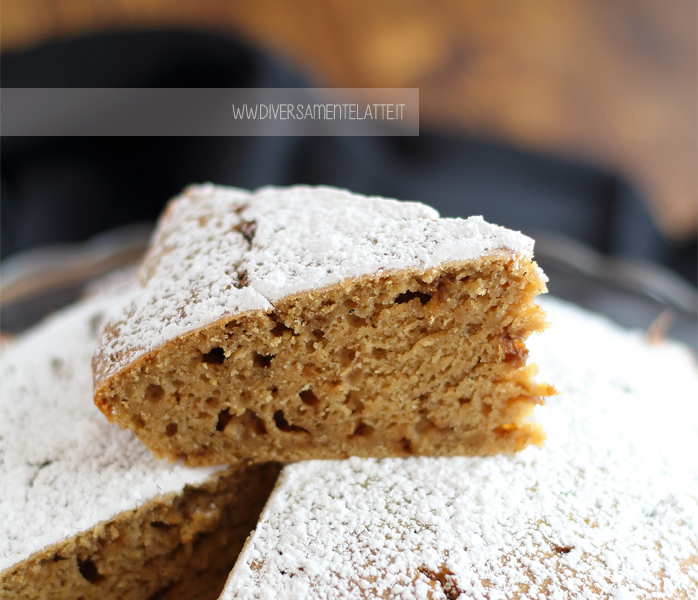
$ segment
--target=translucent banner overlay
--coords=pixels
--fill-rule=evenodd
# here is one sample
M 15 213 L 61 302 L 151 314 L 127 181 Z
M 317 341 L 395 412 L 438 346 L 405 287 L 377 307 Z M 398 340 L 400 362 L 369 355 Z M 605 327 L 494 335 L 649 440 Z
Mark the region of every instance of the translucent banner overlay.
M 4 136 L 387 136 L 419 136 L 419 88 L 83 88 L 2 88 L 0 99 L 0 133 Z

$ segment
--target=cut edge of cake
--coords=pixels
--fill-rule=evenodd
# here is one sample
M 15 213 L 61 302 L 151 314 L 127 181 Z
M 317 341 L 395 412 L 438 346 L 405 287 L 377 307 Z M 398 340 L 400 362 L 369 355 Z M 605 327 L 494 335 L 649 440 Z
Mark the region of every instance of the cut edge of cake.
M 254 527 L 277 477 L 280 466 L 270 463 L 228 470 L 214 475 L 202 484 L 187 487 L 180 493 L 171 493 L 150 499 L 138 508 L 120 513 L 113 518 L 46 548 L 0 572 L 0 594 L 50 600 L 94 599 L 145 600 L 151 597 L 185 599 L 216 599 L 247 538 Z

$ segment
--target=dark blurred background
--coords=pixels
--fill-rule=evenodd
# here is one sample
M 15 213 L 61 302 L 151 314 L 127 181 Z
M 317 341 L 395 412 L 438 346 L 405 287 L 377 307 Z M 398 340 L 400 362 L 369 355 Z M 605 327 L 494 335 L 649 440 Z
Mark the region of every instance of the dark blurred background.
M 2 328 L 19 331 L 52 307 L 75 296 L 84 279 L 137 255 L 148 229 L 167 199 L 188 183 L 206 181 L 252 188 L 267 184 L 330 184 L 360 192 L 428 202 L 447 216 L 483 215 L 486 219 L 535 236 L 538 259 L 551 276 L 551 292 L 608 314 L 627 325 L 664 331 L 695 345 L 697 192 L 696 107 L 696 4 L 690 0 L 604 2 L 600 0 L 482 0 L 452 3 L 324 0 L 239 2 L 212 0 L 183 1 L 3 0 L 1 82 L 4 87 L 420 87 L 420 137 L 151 138 L 1 138 L 1 207 L 3 275 Z M 56 244 L 83 243 L 68 248 L 61 263 Z M 134 223 L 146 223 L 142 228 L 112 229 Z M 54 244 L 48 255 L 31 250 Z M 69 265 L 88 265 L 77 275 Z

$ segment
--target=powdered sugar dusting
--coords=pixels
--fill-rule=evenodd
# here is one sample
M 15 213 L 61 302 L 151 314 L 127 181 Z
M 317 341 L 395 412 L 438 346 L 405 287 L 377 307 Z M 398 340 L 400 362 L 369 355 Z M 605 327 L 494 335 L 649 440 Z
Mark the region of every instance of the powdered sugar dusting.
M 421 204 L 366 197 L 327 187 L 263 188 L 254 193 L 211 185 L 189 187 L 182 196 L 171 203 L 161 221 L 141 271 L 142 291 L 107 330 L 95 363 L 98 381 L 113 374 L 132 361 L 175 337 L 202 327 L 222 317 L 253 310 L 271 311 L 275 302 L 286 296 L 330 285 L 349 278 L 396 269 L 414 267 L 427 269 L 446 262 L 476 259 L 492 251 L 508 251 L 518 258 L 531 257 L 533 242 L 522 234 L 488 224 L 480 216 L 467 219 L 439 219 L 436 210 Z
M 0 572 L 46 547 L 91 528 L 123 511 L 134 509 L 161 494 L 182 491 L 185 485 L 202 483 L 218 469 L 192 469 L 156 461 L 134 435 L 118 427 L 111 427 L 93 404 L 91 359 L 100 327 L 108 315 L 129 298 L 134 286 L 121 283 L 104 294 L 94 296 L 52 317 L 4 349 L 0 361 Z
M 555 382 L 563 394 L 548 401 L 535 418 L 544 425 L 549 438 L 543 448 L 531 447 L 513 457 L 316 461 L 287 466 L 254 534 L 231 575 L 222 598 L 365 598 L 556 599 L 698 597 L 698 377 L 694 360 L 685 349 L 674 345 L 648 346 L 639 333 L 624 332 L 609 322 L 557 301 L 545 301 L 552 327 L 542 337 L 529 340 L 529 348 L 545 379 Z

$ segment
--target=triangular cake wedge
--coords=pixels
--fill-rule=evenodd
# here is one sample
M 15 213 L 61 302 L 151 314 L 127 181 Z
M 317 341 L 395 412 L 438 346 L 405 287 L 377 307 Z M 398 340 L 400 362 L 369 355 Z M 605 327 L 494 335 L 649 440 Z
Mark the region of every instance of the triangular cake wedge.
M 0 366 L 0 598 L 70 600 L 216 599 L 275 482 L 279 467 L 275 464 L 193 469 L 156 460 L 131 433 L 109 425 L 93 404 L 91 360 L 99 331 L 107 314 L 128 298 L 128 290 L 119 291 L 109 284 L 109 291 L 85 300 L 56 314 L 1 349 Z
M 141 292 L 104 331 L 94 360 L 96 403 L 109 419 L 134 432 L 156 456 L 184 460 L 191 465 L 356 456 L 473 455 L 514 452 L 545 438 L 539 426 L 525 419 L 553 388 L 534 382 L 535 366 L 526 365 L 526 337 L 545 328 L 544 315 L 533 298 L 545 290 L 544 276 L 532 260 L 533 241 L 519 233 L 488 224 L 481 217 L 442 220 L 434 209 L 421 204 L 358 196 L 330 188 L 268 188 L 255 192 L 205 185 L 190 188 L 166 208 L 141 269 Z
M 351 599 L 380 598 L 388 600 L 460 599 L 575 600 L 622 599 L 688 600 L 698 598 L 698 376 L 695 359 L 687 349 L 671 343 L 649 344 L 640 332 L 629 332 L 575 307 L 548 298 L 544 303 L 552 323 L 549 333 L 532 341 L 531 352 L 546 377 L 554 378 L 563 394 L 549 401 L 540 418 L 549 434 L 545 445 L 512 456 L 309 461 L 286 466 L 258 524 L 233 570 L 221 600 Z

